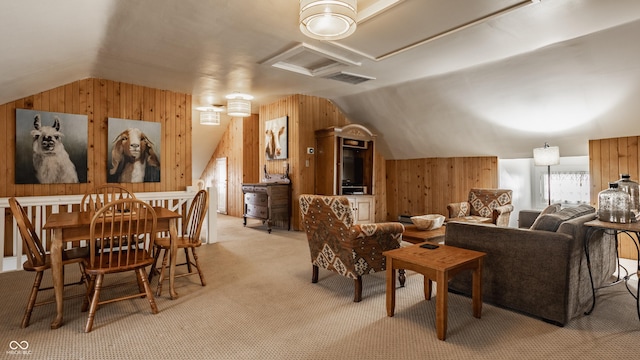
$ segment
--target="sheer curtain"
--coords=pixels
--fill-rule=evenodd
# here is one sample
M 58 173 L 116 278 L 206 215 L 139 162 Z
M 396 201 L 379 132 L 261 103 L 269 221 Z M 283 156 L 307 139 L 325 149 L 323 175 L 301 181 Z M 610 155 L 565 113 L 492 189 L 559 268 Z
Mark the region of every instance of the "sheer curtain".
M 586 203 L 588 204 L 590 200 L 590 182 L 589 173 L 585 171 L 551 171 L 551 203 L 560 203 L 563 205 L 576 205 Z M 548 202 L 548 175 L 545 171 L 541 176 L 539 183 L 540 187 L 539 197 L 546 203 Z

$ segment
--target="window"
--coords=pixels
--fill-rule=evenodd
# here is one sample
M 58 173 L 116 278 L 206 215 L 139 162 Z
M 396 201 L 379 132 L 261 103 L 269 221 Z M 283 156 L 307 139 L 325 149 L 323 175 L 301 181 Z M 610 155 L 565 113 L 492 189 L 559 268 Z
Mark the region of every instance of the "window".
M 551 203 L 560 203 L 563 205 L 576 205 L 590 202 L 590 180 L 589 173 L 585 171 L 551 171 Z M 542 173 L 539 180 L 540 190 L 537 195 L 539 202 L 548 203 L 548 173 Z

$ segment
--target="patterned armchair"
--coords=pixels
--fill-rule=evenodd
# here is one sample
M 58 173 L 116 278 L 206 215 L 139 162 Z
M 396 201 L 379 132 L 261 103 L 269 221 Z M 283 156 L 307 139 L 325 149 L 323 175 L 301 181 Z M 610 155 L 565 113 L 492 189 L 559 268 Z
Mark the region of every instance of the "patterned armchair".
M 302 219 L 302 225 L 307 235 L 310 251 L 312 266 L 312 283 L 318 283 L 318 272 L 320 267 L 337 273 L 348 278 L 354 279 L 355 292 L 354 297 L 354 302 L 360 302 L 362 295 L 362 275 L 386 270 L 385 257 L 382 252 L 400 247 L 401 238 L 404 228 L 401 223 L 353 224 L 353 214 L 347 198 L 342 196 L 300 195 L 299 202 Z
M 450 220 L 455 220 L 454 218 L 472 217 L 479 218 L 477 222 L 482 222 L 486 220 L 498 226 L 508 226 L 510 215 L 513 210 L 512 199 L 512 190 L 502 189 L 480 189 L 476 188 L 469 191 L 469 201 L 463 202 L 451 203 L 447 205 Z

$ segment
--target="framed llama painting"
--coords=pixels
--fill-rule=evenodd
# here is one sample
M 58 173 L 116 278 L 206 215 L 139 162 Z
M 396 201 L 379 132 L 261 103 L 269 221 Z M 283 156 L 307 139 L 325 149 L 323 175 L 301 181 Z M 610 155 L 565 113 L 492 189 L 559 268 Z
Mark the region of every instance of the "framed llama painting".
M 108 139 L 110 140 L 107 163 L 107 181 L 119 183 L 160 182 L 161 123 L 113 118 L 108 118 Z
M 288 117 L 284 116 L 276 119 L 265 121 L 265 152 L 267 160 L 276 160 L 287 159 L 288 155 Z
M 88 135 L 88 115 L 69 114 L 22 109 L 16 109 L 15 184 L 54 184 L 87 183 Z

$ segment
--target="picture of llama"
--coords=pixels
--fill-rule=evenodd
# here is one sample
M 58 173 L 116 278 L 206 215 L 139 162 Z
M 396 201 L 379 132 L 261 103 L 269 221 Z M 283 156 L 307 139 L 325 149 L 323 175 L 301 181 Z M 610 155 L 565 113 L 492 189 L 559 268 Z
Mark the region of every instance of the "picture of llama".
M 87 116 L 20 109 L 16 109 L 16 172 L 15 176 L 16 184 L 61 184 L 87 182 Z

